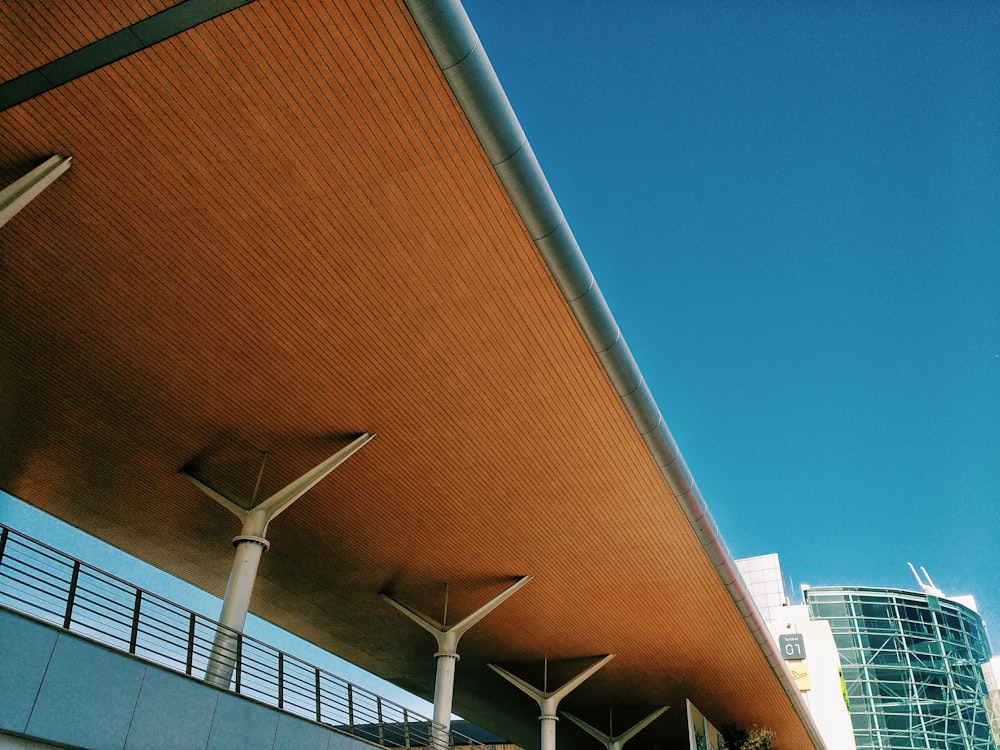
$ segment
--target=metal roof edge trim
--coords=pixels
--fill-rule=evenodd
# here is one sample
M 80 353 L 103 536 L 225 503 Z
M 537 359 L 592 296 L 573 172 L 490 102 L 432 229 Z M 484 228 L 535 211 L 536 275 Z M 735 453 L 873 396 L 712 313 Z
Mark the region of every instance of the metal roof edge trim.
M 562 218 L 561 210 L 526 138 L 506 95 L 462 4 L 457 0 L 403 0 L 495 167 L 521 151 L 531 156 L 510 185 L 510 172 L 500 167 L 497 172 L 536 245 L 600 359 L 620 397 L 631 396 L 626 406 L 653 457 L 674 456 L 667 466 L 657 462 L 723 584 L 790 701 L 817 750 L 828 749 L 736 567 L 698 489 L 624 340 L 617 334 L 621 346 L 609 346 L 594 333 L 619 330 L 595 282 L 591 282 L 588 292 L 580 295 L 580 280 L 594 278 L 571 231 L 557 232 L 559 222 L 539 238 L 539 216 Z M 511 144 L 512 133 L 524 139 L 520 144 Z

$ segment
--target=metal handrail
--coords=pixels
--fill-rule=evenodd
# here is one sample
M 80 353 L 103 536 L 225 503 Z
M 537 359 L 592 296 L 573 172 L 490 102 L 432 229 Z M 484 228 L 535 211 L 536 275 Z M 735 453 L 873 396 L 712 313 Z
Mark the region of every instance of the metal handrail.
M 221 632 L 231 635 L 234 646 L 220 657 L 235 665 L 230 689 L 237 694 L 324 725 L 381 748 L 430 748 L 431 720 L 377 694 L 263 642 L 230 629 L 213 620 L 86 563 L 0 523 L 0 607 L 7 608 L 165 668 L 202 680 L 211 665 L 215 636 Z M 497 750 L 498 745 L 486 744 L 454 731 L 450 732 L 448 748 L 467 747 L 483 750 Z

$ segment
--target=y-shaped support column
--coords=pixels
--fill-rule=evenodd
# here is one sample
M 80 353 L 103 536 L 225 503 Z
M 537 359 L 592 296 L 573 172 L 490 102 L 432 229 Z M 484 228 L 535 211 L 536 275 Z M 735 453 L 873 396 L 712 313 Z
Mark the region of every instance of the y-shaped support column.
M 242 520 L 241 533 L 232 540 L 236 551 L 219 620 L 221 627 L 215 636 L 205 678 L 208 682 L 222 688 L 228 688 L 236 661 L 238 634 L 242 632 L 248 612 L 261 555 L 270 546 L 265 537 L 269 523 L 376 435 L 364 433 L 347 446 L 252 509 L 245 510 L 218 491 L 185 472 L 180 473 L 204 493 Z
M 602 743 L 607 750 L 622 750 L 626 742 L 632 738 L 667 710 L 670 706 L 664 706 L 656 710 L 626 731 L 616 736 L 612 736 L 601 732 L 594 727 L 568 712 L 564 712 L 564 716 Z
M 0 228 L 57 178 L 71 166 L 72 157 L 66 157 L 56 154 L 9 186 L 0 191 Z
M 539 718 L 541 726 L 541 750 L 556 750 L 556 728 L 558 704 L 563 698 L 601 668 L 615 656 L 609 653 L 592 665 L 581 672 L 557 690 L 547 693 L 547 685 L 543 686 L 543 690 L 539 690 L 525 681 L 508 671 L 494 664 L 487 665 L 525 693 L 535 699 L 540 708 L 541 714 Z
M 438 649 L 434 656 L 437 660 L 434 700 L 434 707 L 430 747 L 434 750 L 444 750 L 448 749 L 454 688 L 455 667 L 459 657 L 457 650 L 458 641 L 465 632 L 531 580 L 531 576 L 524 576 L 503 592 L 458 623 L 446 629 L 446 623 L 438 623 L 394 599 L 388 593 L 381 593 L 380 596 L 434 636 L 437 641 Z

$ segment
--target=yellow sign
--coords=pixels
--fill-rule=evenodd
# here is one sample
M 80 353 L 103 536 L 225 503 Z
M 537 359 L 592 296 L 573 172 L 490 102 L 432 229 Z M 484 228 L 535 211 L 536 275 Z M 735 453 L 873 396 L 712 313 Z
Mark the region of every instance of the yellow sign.
M 791 674 L 800 692 L 805 692 L 811 690 L 811 682 L 808 668 L 806 664 L 802 661 L 789 664 Z

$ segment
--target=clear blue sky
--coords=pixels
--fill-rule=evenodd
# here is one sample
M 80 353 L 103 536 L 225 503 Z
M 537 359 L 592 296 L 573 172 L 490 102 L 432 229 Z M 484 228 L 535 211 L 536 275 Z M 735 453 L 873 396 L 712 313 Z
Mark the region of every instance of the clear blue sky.
M 664 2 L 471 0 L 466 7 L 603 291 L 735 557 L 778 551 L 787 573 L 798 583 L 915 587 L 905 563 L 923 564 L 946 593 L 975 595 L 1000 652 L 1000 326 L 1000 3 L 851 1 Z M 37 516 L 0 494 L 0 520 L 35 532 Z M 95 562 L 120 570 L 123 563 L 104 551 Z M 152 587 L 147 571 L 136 568 L 140 583 Z
M 945 593 L 975 595 L 1000 653 L 1000 20 L 1000 3 L 951 1 L 629 2 L 573 0 L 530 3 L 471 0 L 465 5 L 602 289 L 735 557 L 779 552 L 786 573 L 798 583 L 916 587 L 906 564 L 924 565 Z

